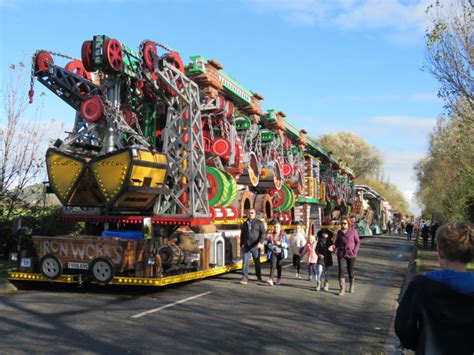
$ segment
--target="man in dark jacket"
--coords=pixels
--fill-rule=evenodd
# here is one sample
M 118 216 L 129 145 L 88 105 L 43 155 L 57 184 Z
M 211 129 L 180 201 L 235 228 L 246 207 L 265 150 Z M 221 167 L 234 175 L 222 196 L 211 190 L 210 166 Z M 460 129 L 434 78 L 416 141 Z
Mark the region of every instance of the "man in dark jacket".
M 411 241 L 413 232 L 414 226 L 412 222 L 408 222 L 405 228 L 405 230 L 407 233 L 407 241 Z
M 431 240 L 431 248 L 434 249 L 435 249 L 435 241 L 436 231 L 438 230 L 439 226 L 440 225 L 436 222 L 435 221 L 432 225 L 431 223 L 429 234 L 430 232 Z
M 256 209 L 250 209 L 248 220 L 241 225 L 240 245 L 242 249 L 243 259 L 242 278 L 240 282 L 242 284 L 247 284 L 248 280 L 248 277 L 250 257 L 253 258 L 255 265 L 255 272 L 258 280 L 262 282 L 261 274 L 260 253 L 266 230 L 263 222 L 257 219 L 256 218 Z
M 410 284 L 400 303 L 395 320 L 395 331 L 404 347 L 410 349 L 415 350 L 417 354 L 445 354 L 470 355 L 474 354 L 474 273 L 465 271 L 466 264 L 474 259 L 474 229 L 472 224 L 461 222 L 452 222 L 440 227 L 436 238 L 438 245 L 438 257 L 443 270 L 432 271 L 423 276 L 417 276 Z

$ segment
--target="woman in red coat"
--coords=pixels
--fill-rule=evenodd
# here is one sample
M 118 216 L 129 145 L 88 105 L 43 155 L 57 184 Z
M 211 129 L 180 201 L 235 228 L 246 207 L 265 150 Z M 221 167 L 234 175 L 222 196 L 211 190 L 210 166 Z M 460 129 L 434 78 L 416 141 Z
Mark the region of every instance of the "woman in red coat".
M 335 245 L 337 252 L 340 290 L 339 295 L 345 295 L 345 278 L 343 270 L 343 262 L 345 261 L 349 277 L 350 287 L 350 292 L 353 293 L 355 288 L 354 279 L 354 267 L 360 244 L 360 240 L 357 232 L 353 227 L 350 219 L 343 217 L 341 220 L 341 229 L 337 232 Z

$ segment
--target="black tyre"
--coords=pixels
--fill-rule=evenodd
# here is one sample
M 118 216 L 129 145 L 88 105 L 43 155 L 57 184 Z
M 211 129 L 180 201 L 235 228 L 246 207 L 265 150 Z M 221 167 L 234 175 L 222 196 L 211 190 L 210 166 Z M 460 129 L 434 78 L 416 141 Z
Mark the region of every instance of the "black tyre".
M 40 262 L 40 266 L 41 272 L 46 278 L 51 279 L 56 279 L 60 277 L 61 276 L 63 267 L 59 259 L 56 257 L 52 255 L 46 255 L 41 258 Z
M 102 258 L 98 258 L 93 260 L 89 267 L 92 278 L 97 282 L 102 284 L 106 284 L 110 282 L 114 278 L 115 274 L 115 270 L 113 264 L 109 260 Z

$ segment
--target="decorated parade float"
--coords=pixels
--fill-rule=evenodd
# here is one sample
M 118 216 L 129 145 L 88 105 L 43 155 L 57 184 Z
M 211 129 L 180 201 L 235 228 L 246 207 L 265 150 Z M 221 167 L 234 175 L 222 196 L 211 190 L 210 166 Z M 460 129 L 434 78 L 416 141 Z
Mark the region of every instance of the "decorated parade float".
M 290 123 L 284 112 L 275 109 L 263 110 L 260 105 L 263 96 L 244 87 L 224 71 L 219 62 L 194 55 L 187 66 L 176 51 L 151 40 L 143 41 L 136 52 L 112 37 L 98 35 L 82 43 L 81 60 L 46 50 L 37 51 L 33 57 L 32 76 L 76 111 L 74 124 L 64 141 L 59 139 L 46 152 L 49 188 L 61 201 L 64 210 L 58 221 L 77 221 L 86 224 L 80 236 L 33 236 L 35 254 L 21 258 L 19 270 L 10 274 L 10 280 L 74 283 L 93 282 L 103 284 L 160 286 L 215 275 L 241 268 L 240 241 L 240 225 L 245 221 L 248 209 L 255 208 L 259 217 L 267 222 L 278 220 L 288 229 L 293 229 L 295 221 L 302 221 L 308 234 L 314 234 L 323 225 L 336 229 L 332 223 L 342 214 L 350 214 L 354 200 L 352 170 L 303 131 Z M 33 81 L 29 99 L 34 98 Z M 66 59 L 64 67 L 55 63 Z

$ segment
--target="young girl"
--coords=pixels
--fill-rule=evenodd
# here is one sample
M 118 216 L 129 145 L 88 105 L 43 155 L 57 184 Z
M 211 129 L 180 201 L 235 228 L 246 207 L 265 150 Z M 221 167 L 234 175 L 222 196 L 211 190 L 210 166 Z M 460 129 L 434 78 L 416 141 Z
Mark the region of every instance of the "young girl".
M 316 280 L 316 264 L 318 260 L 318 257 L 316 253 L 316 240 L 314 235 L 310 235 L 312 236 L 309 236 L 308 240 L 301 254 L 302 259 L 304 255 L 308 254 L 308 281 L 312 281 L 313 274 Z
M 291 253 L 293 257 L 293 265 L 296 269 L 296 273 L 295 278 L 300 279 L 300 272 L 301 260 L 300 251 L 305 246 L 306 240 L 301 223 L 298 223 L 296 229 L 296 233 L 292 235 L 290 242 L 290 247 Z
M 281 284 L 282 264 L 282 260 L 288 256 L 288 248 L 289 244 L 285 233 L 281 229 L 281 223 L 275 223 L 273 233 L 271 233 L 267 240 L 268 253 L 267 254 L 267 259 L 269 259 L 271 264 L 270 271 L 270 276 L 268 280 L 269 285 L 273 286 L 274 282 L 277 285 Z M 277 278 L 275 282 L 274 277 L 275 268 L 277 271 Z
M 332 254 L 334 250 L 334 243 L 332 239 L 333 233 L 327 229 L 322 229 L 317 233 L 318 239 L 316 247 L 316 252 L 318 257 L 317 266 L 317 275 L 316 280 L 317 282 L 316 291 L 320 291 L 322 280 L 322 274 L 324 273 L 325 280 L 324 285 L 324 290 L 327 291 L 329 290 L 328 276 L 328 268 L 333 265 Z

